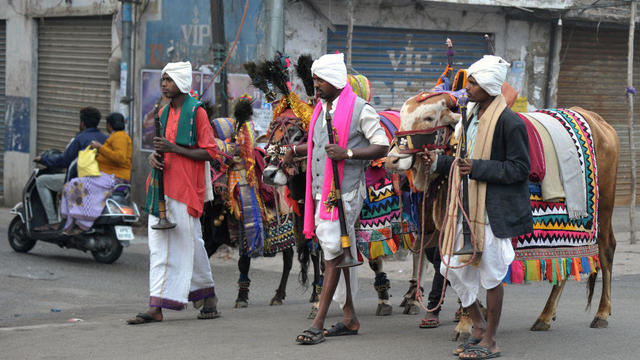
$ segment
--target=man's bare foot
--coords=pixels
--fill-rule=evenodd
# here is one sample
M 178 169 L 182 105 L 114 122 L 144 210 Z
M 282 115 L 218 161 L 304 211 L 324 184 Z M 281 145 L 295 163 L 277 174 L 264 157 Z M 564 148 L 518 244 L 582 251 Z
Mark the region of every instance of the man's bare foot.
M 217 306 L 218 300 L 215 295 L 204 299 L 204 304 L 200 312 L 197 316 L 198 319 L 214 319 L 220 317 L 220 313 L 217 310 Z
M 217 306 L 218 300 L 217 296 L 213 295 L 215 296 L 211 296 L 204 299 L 204 307 L 207 308 L 216 308 Z

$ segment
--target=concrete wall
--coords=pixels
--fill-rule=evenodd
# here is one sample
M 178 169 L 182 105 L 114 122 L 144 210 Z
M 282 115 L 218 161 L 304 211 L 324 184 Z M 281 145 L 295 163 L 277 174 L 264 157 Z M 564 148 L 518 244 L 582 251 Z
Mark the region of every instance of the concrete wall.
M 354 15 L 354 26 L 369 26 L 408 29 L 444 31 L 483 32 L 494 34 L 496 55 L 500 55 L 508 61 L 524 61 L 525 69 L 520 96 L 527 97 L 530 104 L 537 108 L 544 107 L 547 77 L 547 59 L 549 48 L 550 22 L 538 21 L 511 20 L 502 7 L 467 5 L 471 3 L 497 3 L 493 1 L 451 1 L 447 4 L 435 2 L 428 2 L 421 6 L 406 2 L 401 6 L 382 0 L 359 4 Z M 285 52 L 294 58 L 303 53 L 311 53 L 315 58 L 327 52 L 327 29 L 334 24 L 348 24 L 345 1 L 323 1 L 313 0 L 311 5 L 303 2 L 289 3 L 285 10 Z
M 118 74 L 120 58 L 121 18 L 119 11 L 121 4 L 116 0 L 75 0 L 71 2 L 56 0 L 12 0 L 0 0 L 0 18 L 7 18 L 7 135 L 5 161 L 5 205 L 16 202 L 32 167 L 31 159 L 35 156 L 37 92 L 37 22 L 34 18 L 56 16 L 89 16 L 114 14 L 112 33 L 112 62 L 111 102 L 112 110 L 127 113 L 127 108 L 122 104 Z M 534 107 L 542 107 L 546 90 L 549 23 L 509 19 L 502 6 L 468 5 L 479 1 L 420 2 L 416 3 L 378 0 L 359 6 L 355 15 L 355 25 L 427 30 L 489 32 L 495 35 L 496 53 L 511 61 L 524 61 L 526 70 L 521 95 L 526 96 Z M 131 121 L 134 150 L 133 179 L 136 202 L 141 203 L 144 197 L 143 186 L 148 170 L 146 159 L 148 152 L 140 151 L 139 80 L 141 69 L 160 68 L 168 61 L 189 59 L 196 66 L 211 64 L 211 29 L 208 0 L 152 0 L 139 22 L 134 28 L 136 39 L 135 58 L 134 115 Z M 327 51 L 327 29 L 334 24 L 347 24 L 345 2 L 311 0 L 312 6 L 303 1 L 285 2 L 285 53 L 293 58 L 302 53 L 310 53 L 316 58 Z M 237 48 L 228 65 L 231 72 L 242 71 L 241 63 L 262 58 L 266 55 L 262 48 L 266 18 L 265 6 L 266 0 L 251 1 Z M 244 1 L 225 1 L 225 36 L 229 46 L 234 39 L 244 8 Z M 542 0 L 527 3 L 545 3 Z
M 32 17 L 54 17 L 77 16 L 109 15 L 114 13 L 119 9 L 120 5 L 118 0 L 75 0 L 71 1 L 49 0 L 13 0 L 12 3 L 26 3 L 26 14 Z
M 35 104 L 33 100 L 35 96 L 36 67 L 36 29 L 35 22 L 30 18 L 23 15 L 26 11 L 24 3 L 14 2 L 13 6 L 4 5 L 2 13 L 6 15 L 6 94 L 7 104 L 5 118 L 4 192 L 4 205 L 13 205 L 21 200 L 22 189 L 32 170 L 32 150 L 35 146 Z
M 4 198 L 3 202 L 5 206 L 11 206 L 20 201 L 23 187 L 33 168 L 32 160 L 35 155 L 37 128 L 37 17 L 110 15 L 117 12 L 120 3 L 116 0 L 75 0 L 69 3 L 56 0 L 9 0 L 0 2 L 0 18 L 7 20 L 6 67 L 6 84 L 7 110 L 5 116 Z M 119 57 L 119 52 L 115 46 L 119 44 L 119 35 L 114 35 L 114 55 Z M 117 98 L 115 91 L 119 84 L 112 81 L 112 99 Z M 112 101 L 113 110 L 118 109 L 118 101 Z M 114 21 L 114 34 L 117 26 Z
M 142 69 L 161 69 L 169 61 L 190 61 L 196 69 L 207 69 L 213 72 L 212 32 L 209 0 L 161 0 L 152 1 L 142 16 L 137 30 L 136 59 L 135 70 L 136 78 L 134 106 L 135 107 L 133 143 L 134 152 L 132 181 L 134 188 L 134 201 L 143 206 L 145 198 L 144 185 L 150 169 L 147 162 L 149 151 L 141 150 L 140 85 L 139 79 Z M 242 64 L 264 56 L 262 46 L 265 34 L 265 0 L 254 0 L 250 2 L 236 48 L 226 66 L 227 73 L 244 72 Z M 241 22 L 245 1 L 224 1 L 225 22 L 224 27 L 228 51 L 235 38 Z

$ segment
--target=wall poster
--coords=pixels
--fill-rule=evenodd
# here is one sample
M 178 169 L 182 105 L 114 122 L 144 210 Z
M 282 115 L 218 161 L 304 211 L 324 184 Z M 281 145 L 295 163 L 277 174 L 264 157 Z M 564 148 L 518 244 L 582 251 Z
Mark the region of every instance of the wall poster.
M 140 128 L 141 140 L 141 150 L 146 151 L 153 151 L 152 140 L 154 136 L 154 118 L 153 109 L 155 104 L 161 96 L 160 82 L 161 74 L 161 70 L 155 69 L 142 69 L 141 74 L 140 108 L 141 110 L 140 119 L 142 119 Z M 203 94 L 203 91 L 212 78 L 212 74 L 205 74 L 201 72 L 193 71 L 192 89 L 197 91 L 198 95 Z M 200 100 L 215 103 L 214 92 L 214 83 L 211 86 Z M 164 106 L 168 102 L 164 98 L 160 106 Z

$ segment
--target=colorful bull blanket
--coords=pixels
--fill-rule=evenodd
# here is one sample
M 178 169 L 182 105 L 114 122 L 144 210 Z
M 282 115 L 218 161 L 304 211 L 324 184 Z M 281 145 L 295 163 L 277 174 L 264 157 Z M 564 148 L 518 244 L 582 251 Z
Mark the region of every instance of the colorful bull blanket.
M 373 260 L 381 256 L 386 256 L 395 254 L 399 247 L 412 248 L 417 232 L 416 227 L 406 219 L 403 209 L 403 202 L 392 180 L 392 176 L 388 175 L 385 169 L 375 166 L 370 166 L 366 172 L 367 194 L 363 203 L 359 224 L 356 224 L 356 244 L 361 254 L 369 260 Z M 400 117 L 397 111 L 384 111 L 379 113 L 380 117 L 380 122 L 388 137 L 392 139 L 400 124 Z
M 377 183 L 367 187 L 367 195 L 364 201 L 359 223 L 356 229 L 357 246 L 361 253 L 370 261 L 382 256 L 394 255 L 400 246 L 411 246 L 415 240 L 416 228 L 408 221 L 403 221 L 403 209 L 401 199 L 396 192 L 390 177 L 386 176 Z
M 570 276 L 580 280 L 580 274 L 588 274 L 594 272 L 599 266 L 597 238 L 598 226 L 598 187 L 595 149 L 590 127 L 582 115 L 567 109 L 557 109 L 553 110 L 540 110 L 539 112 L 560 123 L 569 134 L 580 157 L 580 163 L 582 167 L 579 171 L 586 184 L 587 215 L 573 220 L 569 217 L 564 199 L 556 202 L 543 201 L 539 183 L 530 183 L 530 197 L 534 223 L 532 233 L 511 239 L 516 255 L 505 280 L 508 283 L 521 283 L 525 281 L 539 281 L 545 279 L 554 284 Z

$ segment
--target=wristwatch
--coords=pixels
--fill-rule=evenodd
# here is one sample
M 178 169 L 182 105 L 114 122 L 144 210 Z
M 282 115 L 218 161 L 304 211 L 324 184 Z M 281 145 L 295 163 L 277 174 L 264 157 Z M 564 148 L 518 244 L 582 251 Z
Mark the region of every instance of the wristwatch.
M 351 149 L 347 149 L 347 155 L 349 159 L 352 159 L 353 155 L 353 153 Z

